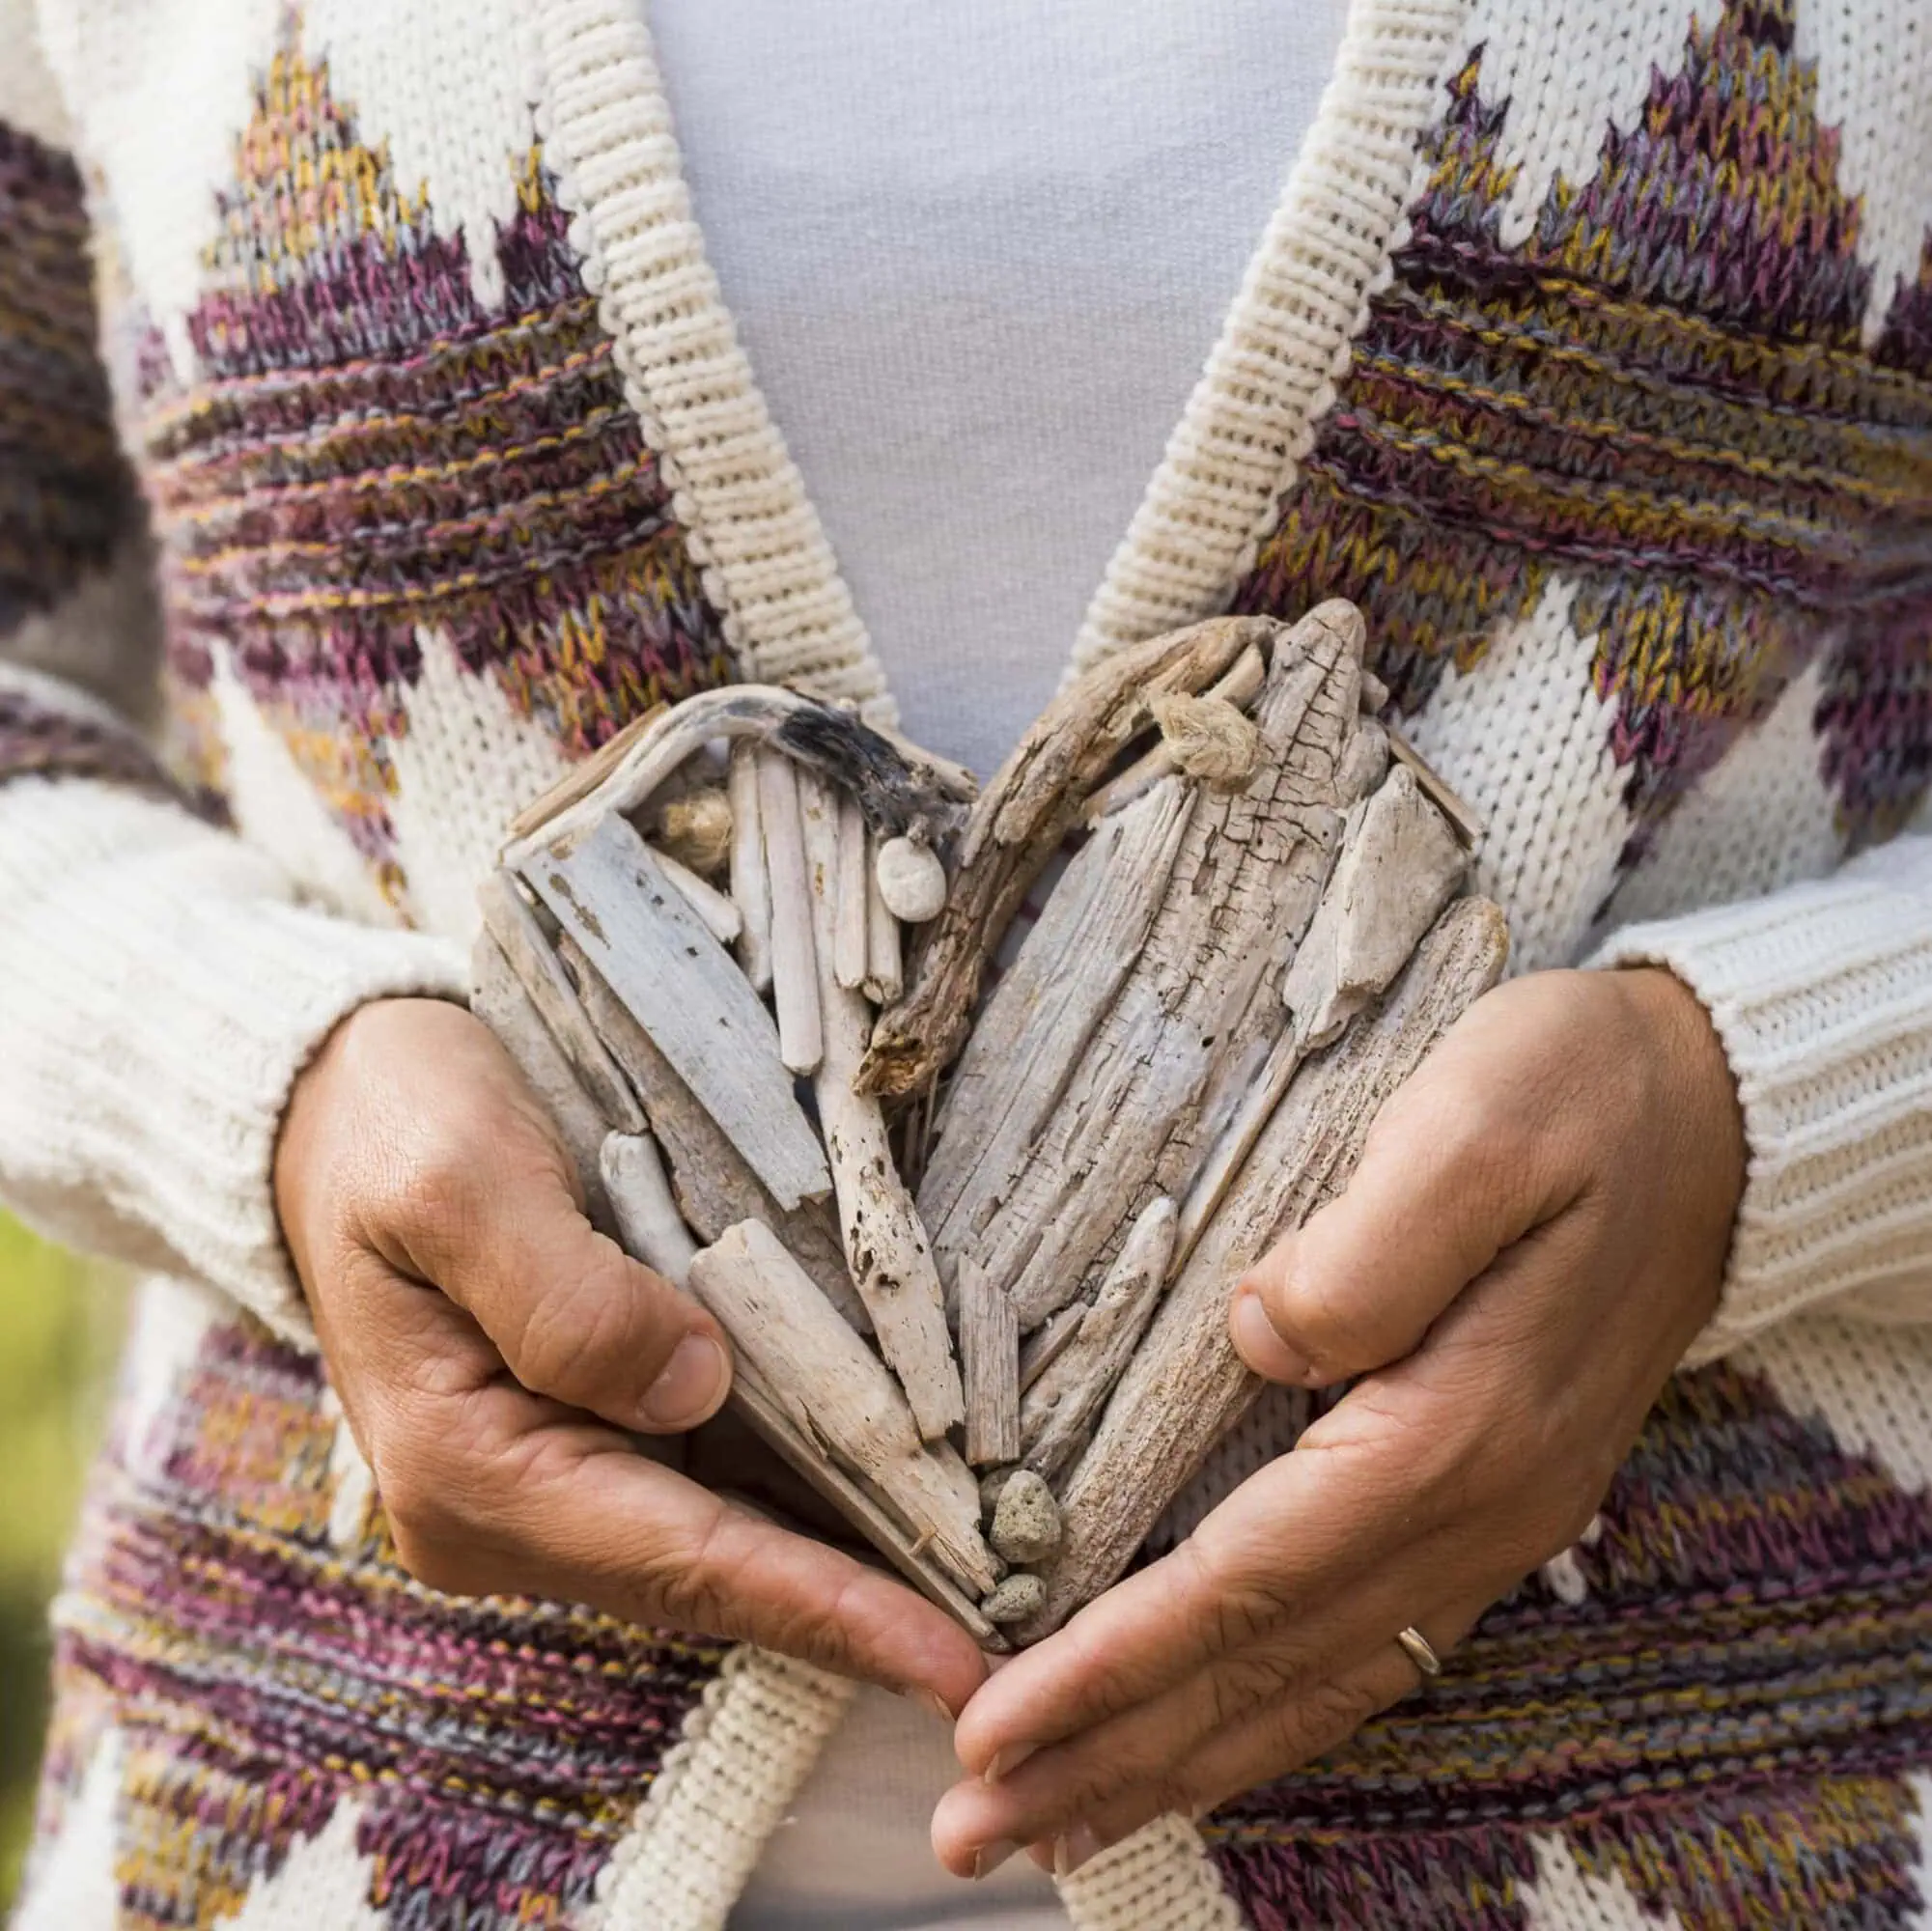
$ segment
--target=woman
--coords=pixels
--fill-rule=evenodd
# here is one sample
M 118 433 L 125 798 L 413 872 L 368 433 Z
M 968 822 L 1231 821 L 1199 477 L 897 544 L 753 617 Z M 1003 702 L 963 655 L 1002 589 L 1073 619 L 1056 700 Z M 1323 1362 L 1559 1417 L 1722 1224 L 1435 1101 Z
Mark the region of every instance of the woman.
M 0 1184 L 20 1212 L 147 1273 L 113 1438 L 57 1611 L 59 1697 L 23 1925 L 706 1926 L 1868 1926 L 1918 1921 L 1932 1731 L 1932 850 L 1912 832 L 1932 747 L 1932 281 L 1921 266 L 1932 161 L 1932 21 L 1916 0 L 1451 0 L 990 5 L 971 14 L 714 0 L 631 1 L 7 5 L 0 72 Z M 749 674 L 889 710 L 936 748 L 990 765 L 1076 660 L 1225 607 L 1291 615 L 1330 594 L 1359 602 L 1395 715 L 1485 821 L 1480 880 L 1510 914 L 1519 977 L 1480 1003 L 1383 1117 L 1352 1189 L 1229 1292 L 1232 1334 L 1278 1393 L 1202 1471 L 1132 1578 L 997 1676 L 938 1612 L 851 1556 L 718 1499 L 747 1469 L 712 1428 L 730 1366 L 714 1325 L 591 1231 L 549 1121 L 462 999 L 475 883 L 516 809 L 651 703 Z M 155 643 L 133 475 L 152 530 L 165 644 Z

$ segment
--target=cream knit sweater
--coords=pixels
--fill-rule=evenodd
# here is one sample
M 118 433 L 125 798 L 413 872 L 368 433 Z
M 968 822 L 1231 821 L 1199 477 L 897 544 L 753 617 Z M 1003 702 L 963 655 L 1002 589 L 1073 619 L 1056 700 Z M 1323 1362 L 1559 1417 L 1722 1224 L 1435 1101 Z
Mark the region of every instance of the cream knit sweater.
M 390 993 L 462 995 L 474 886 L 507 817 L 569 762 L 554 711 L 476 671 L 456 626 L 427 611 L 408 632 L 413 663 L 379 720 L 379 836 L 363 834 L 352 757 L 316 742 L 297 698 L 266 700 L 245 630 L 214 626 L 195 712 L 218 756 L 232 831 L 189 813 L 147 776 L 124 723 L 148 646 L 131 544 L 115 566 L 0 613 L 0 751 L 20 772 L 0 795 L 0 1192 L 41 1226 L 155 1274 L 126 1428 L 132 1433 L 209 1329 L 208 1289 L 301 1347 L 309 1338 L 269 1194 L 272 1141 L 292 1079 L 342 1014 Z M 1418 745 L 1485 818 L 1480 882 L 1509 911 L 1519 970 L 1581 960 L 1663 962 L 1703 997 L 1724 1041 L 1745 1110 L 1750 1167 L 1722 1303 L 1694 1358 L 1741 1360 L 1788 1408 L 1914 1495 L 1932 1487 L 1932 840 L 1906 833 L 1847 862 L 1843 775 L 1820 751 L 1833 690 L 1831 638 L 1661 806 L 1636 778 L 1627 706 L 1605 642 L 1619 622 L 1583 563 L 1554 554 L 1528 596 L 1399 693 Z M 690 218 L 647 31 L 624 0 L 362 9 L 309 0 L 298 38 L 328 57 L 315 109 L 350 101 L 408 206 L 466 244 L 464 312 L 498 313 L 510 274 L 494 239 L 531 207 L 502 156 L 541 141 L 628 407 L 658 462 L 703 599 L 742 669 L 890 708 L 862 622 L 748 370 Z M 1511 103 L 1492 131 L 1490 238 L 1516 248 L 1643 118 L 1658 70 L 1705 45 L 1698 6 L 1356 0 L 1334 78 L 1213 353 L 1073 644 L 1078 661 L 1259 591 L 1298 516 L 1343 462 L 1323 439 L 1368 418 L 1348 383 L 1442 168 L 1443 95 L 1480 50 L 1482 98 Z M 93 0 L 42 10 L 46 74 L 29 58 L 20 0 L 0 4 L 0 124 L 83 155 L 102 228 L 117 399 L 155 506 L 173 622 L 204 610 L 211 562 L 170 437 L 208 377 L 210 290 L 245 294 L 251 264 L 233 239 L 260 207 L 230 194 L 239 133 L 267 112 L 261 75 L 294 28 L 255 0 Z M 744 1653 L 728 1665 L 605 1872 L 584 1925 L 717 1924 L 845 1701 L 841 1685 Z M 1928 23 L 1898 56 L 1894 9 L 1806 0 L 1782 49 L 1839 135 L 1828 151 L 1859 209 L 1855 264 L 1871 287 L 1867 345 L 1918 267 L 1932 154 Z M 1119 1848 L 1062 1888 L 1077 1923 L 1123 1926 L 1238 1922 L 1193 1828 L 1172 1822 Z M 42 1861 L 25 1925 L 95 1925 L 121 1744 L 110 1729 Z M 1622 1881 L 1584 1870 L 1552 1831 L 1523 1894 L 1531 1931 L 1644 1924 Z M 1207 1472 L 1212 1487 L 1281 1445 L 1258 1421 Z M 233 1920 L 254 1930 L 306 1919 L 292 1888 Z M 1926 679 L 1923 637 L 1896 696 L 1902 711 Z M 268 572 L 250 592 L 266 607 L 293 590 Z M 344 1434 L 339 1497 L 364 1482 Z M 350 1898 L 356 1853 L 343 1850 L 329 1881 Z

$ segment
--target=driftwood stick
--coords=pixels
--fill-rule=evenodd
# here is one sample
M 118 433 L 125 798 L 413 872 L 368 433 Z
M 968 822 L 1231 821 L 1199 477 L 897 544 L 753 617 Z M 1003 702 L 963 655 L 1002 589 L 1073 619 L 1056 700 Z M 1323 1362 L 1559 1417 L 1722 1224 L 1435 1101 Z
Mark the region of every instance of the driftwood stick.
M 1375 1115 L 1458 1016 L 1500 976 L 1508 947 L 1503 915 L 1488 901 L 1469 899 L 1451 906 L 1433 928 L 1377 1013 L 1360 1017 L 1332 1048 L 1304 1066 L 1257 1143 L 1254 1155 L 1173 1285 L 1111 1397 L 1089 1444 L 1061 1492 L 1065 1540 L 1042 1611 L 1020 1630 L 1022 1640 L 1039 1639 L 1117 1578 L 1171 1497 L 1250 1402 L 1260 1385 L 1235 1353 L 1227 1333 L 1227 1301 L 1232 1283 L 1283 1233 L 1301 1224 L 1348 1182 Z M 1150 1469 L 1163 1471 L 1159 1484 L 1146 1481 Z
M 608 1127 L 632 1133 L 643 1130 L 646 1119 L 636 1097 L 590 1023 L 535 914 L 512 879 L 501 872 L 489 875 L 478 889 L 485 929 L 498 945 L 540 1017 L 567 1056 Z
M 812 908 L 800 810 L 798 775 L 789 760 L 772 751 L 761 751 L 757 758 L 759 805 L 771 904 L 771 973 L 783 1064 L 794 1074 L 807 1077 L 817 1072 L 823 1057 L 823 1018 L 820 1005 Z
M 872 1004 L 881 1008 L 899 998 L 903 989 L 901 926 L 886 906 L 878 885 L 876 871 L 877 838 L 869 838 L 865 867 L 867 952 L 867 971 L 863 989 Z
M 1174 1249 L 1177 1217 L 1173 1201 L 1159 1196 L 1142 1212 L 1063 1352 L 1039 1376 L 1022 1400 L 1019 1416 L 1020 1453 L 1027 1466 L 1052 1484 L 1083 1450 L 1105 1403 L 1132 1358 L 1159 1302 Z
M 627 820 L 609 815 L 569 851 L 545 853 L 527 867 L 528 882 L 771 1193 L 786 1209 L 825 1195 L 831 1186 L 825 1159 L 780 1062 L 777 1029 L 742 973 L 664 876 L 661 866 Z
M 1019 1327 L 1013 1306 L 969 1258 L 962 1258 L 958 1271 L 959 1329 L 966 1402 L 966 1458 L 976 1468 L 1018 1461 L 1022 1447 L 1019 1382 Z
M 1412 770 L 1424 792 L 1452 824 L 1465 846 L 1472 850 L 1480 844 L 1484 826 L 1479 815 L 1414 749 L 1401 733 L 1391 726 L 1386 726 L 1389 748 L 1395 757 Z
M 737 957 L 754 990 L 762 994 L 771 990 L 771 907 L 759 805 L 758 765 L 755 744 L 742 741 L 732 746 L 728 781 L 732 812 L 731 892 L 742 922 Z
M 512 821 L 509 835 L 512 845 L 535 836 L 554 819 L 591 796 L 621 766 L 643 738 L 658 727 L 671 707 L 660 703 L 629 723 L 599 749 L 575 765 Z
M 590 1096 L 493 937 L 487 930 L 479 935 L 472 955 L 471 1012 L 489 1024 L 546 1107 L 563 1139 L 583 1190 L 588 1217 L 604 1233 L 617 1233 L 617 1221 L 602 1179 L 599 1154 L 611 1123 Z
M 683 1218 L 701 1242 L 713 1242 L 736 1222 L 754 1217 L 772 1228 L 845 1321 L 858 1332 L 870 1331 L 870 1320 L 852 1284 L 842 1249 L 823 1205 L 782 1210 L 708 1111 L 699 1104 L 650 1037 L 568 936 L 560 943 L 561 958 L 575 977 L 585 1012 L 643 1102 L 651 1131 L 670 1169 L 674 1196 Z
M 1267 652 L 1280 627 L 1264 618 L 1224 618 L 1126 650 L 1064 689 L 1028 733 L 973 808 L 962 837 L 945 909 L 925 932 L 905 998 L 882 1016 L 862 1077 L 866 1090 L 898 1098 L 926 1083 L 949 1063 L 967 1028 L 986 966 L 1031 884 L 1083 813 L 1084 801 L 1144 721 L 1147 696 L 1161 689 L 1197 690 L 1217 680 L 1250 645 Z
M 929 1242 L 900 1176 L 879 1102 L 856 1093 L 853 1085 L 867 1046 L 871 1016 L 862 994 L 839 986 L 834 967 L 838 908 L 836 896 L 839 852 L 838 802 L 818 778 L 801 773 L 798 790 L 811 899 L 825 1053 L 814 1086 L 851 1275 L 870 1314 L 882 1352 L 904 1385 L 922 1436 L 936 1441 L 964 1418 L 964 1396 L 946 1325 L 943 1296 Z
M 690 1262 L 699 1248 L 678 1210 L 657 1143 L 649 1134 L 612 1133 L 607 1135 L 601 1150 L 600 1170 L 625 1249 L 676 1286 L 686 1287 Z
M 650 848 L 662 873 L 712 934 L 723 945 L 731 945 L 741 937 L 743 919 L 734 902 L 667 852 L 657 848 Z
M 770 1230 L 751 1220 L 733 1228 L 695 1258 L 689 1271 L 692 1287 L 794 1421 L 825 1443 L 835 1458 L 870 1479 L 917 1533 L 931 1532 L 928 1553 L 962 1589 L 978 1598 L 997 1581 L 995 1561 L 979 1529 L 977 1483 L 956 1454 L 943 1443 L 927 1447 L 900 1386 L 883 1364 L 834 1313 Z
M 834 887 L 835 916 L 834 971 L 839 987 L 857 993 L 864 989 L 869 970 L 868 915 L 870 888 L 867 877 L 868 835 L 862 815 L 854 800 L 846 798 L 839 801 L 837 828 L 837 870 Z
M 869 824 L 888 837 L 915 831 L 934 843 L 945 841 L 959 825 L 966 799 L 951 768 L 906 752 L 859 720 L 830 706 L 781 687 L 745 684 L 700 694 L 650 718 L 612 765 L 600 764 L 595 781 L 559 788 L 568 802 L 548 809 L 531 830 L 514 834 L 502 862 L 518 870 L 542 847 L 569 843 L 586 834 L 604 814 L 633 812 L 707 743 L 719 739 L 762 741 L 856 797 Z

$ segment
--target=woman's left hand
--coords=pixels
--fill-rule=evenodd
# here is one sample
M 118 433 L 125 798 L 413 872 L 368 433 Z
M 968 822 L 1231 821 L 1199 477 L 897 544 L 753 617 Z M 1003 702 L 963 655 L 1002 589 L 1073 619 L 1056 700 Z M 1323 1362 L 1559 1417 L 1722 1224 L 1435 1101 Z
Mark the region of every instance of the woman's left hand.
M 1022 1846 L 1065 1871 L 1164 1812 L 1194 1814 L 1313 1760 L 1418 1685 L 1418 1670 L 1395 1638 L 1409 1625 L 1445 1655 L 1491 1604 L 1583 1532 L 1660 1389 L 1715 1309 L 1746 1164 L 1741 1116 L 1722 1049 L 1695 996 L 1665 971 L 1639 970 L 1531 974 L 1474 1005 L 1380 1116 L 1348 1190 L 1273 1250 L 1235 1289 L 1230 1331 L 1248 1365 L 1270 1379 L 1312 1388 L 1364 1377 L 1280 1459 L 1245 1483 L 1172 1553 L 1121 1582 L 1051 1637 L 997 1670 L 960 1718 L 957 1749 L 971 1777 L 946 1793 L 934 1819 L 934 1846 L 950 1870 L 982 1875 Z

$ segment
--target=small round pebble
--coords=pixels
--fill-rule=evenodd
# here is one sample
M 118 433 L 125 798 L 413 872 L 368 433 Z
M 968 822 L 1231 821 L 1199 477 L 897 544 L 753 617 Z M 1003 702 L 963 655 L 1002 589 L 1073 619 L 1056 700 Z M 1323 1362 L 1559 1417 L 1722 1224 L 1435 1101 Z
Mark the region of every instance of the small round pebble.
M 1037 1472 L 1022 1468 L 1014 1471 L 998 1495 L 989 1538 L 999 1556 L 1012 1563 L 1033 1563 L 1049 1559 L 1060 1547 L 1062 1525 L 1059 1508 L 1046 1481 Z
M 1040 1611 L 1046 1602 L 1046 1584 L 1039 1575 L 1022 1571 L 1009 1574 L 980 1604 L 981 1612 L 995 1626 L 1025 1621 Z
M 906 836 L 890 838 L 880 847 L 876 861 L 876 877 L 881 898 L 893 916 L 907 923 L 919 924 L 937 918 L 946 902 L 948 888 L 944 865 L 935 851 Z

